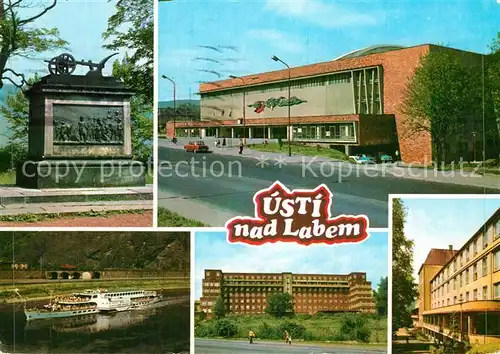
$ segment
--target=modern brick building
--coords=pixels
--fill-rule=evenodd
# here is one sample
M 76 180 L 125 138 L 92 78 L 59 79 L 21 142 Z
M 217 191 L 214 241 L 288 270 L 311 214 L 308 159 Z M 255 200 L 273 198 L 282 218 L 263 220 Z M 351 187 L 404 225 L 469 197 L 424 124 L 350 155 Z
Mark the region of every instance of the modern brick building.
M 273 293 L 288 293 L 292 295 L 295 313 L 302 313 L 313 314 L 319 312 L 354 312 L 375 313 L 375 305 L 371 283 L 367 281 L 365 273 L 352 273 L 347 275 L 317 274 L 267 273 L 224 273 L 220 270 L 206 270 L 202 285 L 201 310 L 211 316 L 217 297 L 222 296 L 228 313 L 247 314 L 264 313 L 267 303 L 267 298 Z
M 464 340 L 466 335 L 471 343 L 500 343 L 500 209 L 498 209 L 472 237 L 458 250 L 454 250 L 451 246 L 449 250 L 432 249 L 419 272 L 419 298 L 417 302 L 419 317 L 418 326 L 422 328 L 424 332 L 433 337 L 442 340 L 444 336 L 451 336 L 450 329 L 451 323 L 458 323 L 459 337 L 463 334 Z
M 251 141 L 280 138 L 287 139 L 288 111 L 289 105 L 291 120 L 290 137 L 292 141 L 327 145 L 350 154 L 383 152 L 394 156 L 396 151 L 400 152 L 400 158 L 405 162 L 429 163 L 432 159 L 431 137 L 428 133 L 409 134 L 405 125 L 405 116 L 402 110 L 402 104 L 405 87 L 419 65 L 421 57 L 432 51 L 447 51 L 462 58 L 471 65 L 481 67 L 483 55 L 432 45 L 426 44 L 413 47 L 406 47 L 391 45 L 379 45 L 349 53 L 332 61 L 291 68 L 290 77 L 287 69 L 201 84 L 200 88 L 201 122 L 177 122 L 175 132 L 176 137 L 225 138 L 237 138 L 244 137 Z M 483 148 L 482 137 L 481 111 L 475 117 L 471 117 L 463 133 L 450 142 L 446 152 L 449 159 L 473 159 L 476 152 L 479 159 Z M 174 137 L 174 125 L 170 121 L 165 129 L 168 137 Z M 288 87 L 292 98 L 288 101 Z

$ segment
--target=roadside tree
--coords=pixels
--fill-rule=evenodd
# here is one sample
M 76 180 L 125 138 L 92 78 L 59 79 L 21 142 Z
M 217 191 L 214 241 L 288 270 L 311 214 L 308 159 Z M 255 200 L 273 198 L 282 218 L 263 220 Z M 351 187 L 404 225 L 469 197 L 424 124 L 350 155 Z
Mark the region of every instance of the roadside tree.
M 271 295 L 267 299 L 267 304 L 265 312 L 275 317 L 281 318 L 287 315 L 294 315 L 293 299 L 291 294 L 285 293 L 276 293 Z
M 393 223 L 392 227 L 393 235 L 393 241 L 392 282 L 392 329 L 395 333 L 399 328 L 410 327 L 412 323 L 411 318 L 411 306 L 418 294 L 417 288 L 413 276 L 413 252 L 414 242 L 406 238 L 404 231 L 406 212 L 403 204 L 400 199 L 393 199 Z
M 213 311 L 217 319 L 225 317 L 226 313 L 226 310 L 223 298 L 221 297 L 223 296 L 219 296 L 216 301 L 214 307 Z
M 388 308 L 388 277 L 382 277 L 378 286 L 375 296 L 377 311 L 378 315 L 383 316 L 387 316 Z
M 422 58 L 420 65 L 416 70 L 414 75 L 407 85 L 404 93 L 402 109 L 406 117 L 405 124 L 410 135 L 428 133 L 431 137 L 433 159 L 439 168 L 447 161 L 447 150 L 449 145 L 455 143 L 455 139 L 466 131 L 472 120 L 479 120 L 480 116 L 482 99 L 480 87 L 481 83 L 476 67 L 464 64 L 458 56 L 447 51 L 432 51 Z

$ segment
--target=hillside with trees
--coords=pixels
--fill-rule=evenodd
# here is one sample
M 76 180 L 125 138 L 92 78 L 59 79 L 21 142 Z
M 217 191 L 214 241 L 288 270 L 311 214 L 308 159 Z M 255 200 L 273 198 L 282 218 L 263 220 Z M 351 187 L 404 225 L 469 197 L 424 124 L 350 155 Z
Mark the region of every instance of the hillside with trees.
M 183 271 L 189 268 L 190 244 L 190 238 L 189 233 L 175 232 L 164 233 L 158 232 L 94 232 L 90 233 L 66 232 L 0 232 L 0 262 L 12 262 L 12 256 L 14 250 L 14 261 L 28 263 L 30 269 L 57 269 L 62 265 L 73 265 L 82 270 L 114 268 L 126 268 L 175 271 Z

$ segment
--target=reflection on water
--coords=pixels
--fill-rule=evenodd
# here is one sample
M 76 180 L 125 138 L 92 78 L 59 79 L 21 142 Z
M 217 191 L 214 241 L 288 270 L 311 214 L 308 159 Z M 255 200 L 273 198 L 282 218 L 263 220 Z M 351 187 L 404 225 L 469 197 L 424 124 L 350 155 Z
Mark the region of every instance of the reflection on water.
M 94 314 L 85 316 L 26 321 L 22 305 L 0 305 L 0 353 L 66 353 L 170 353 L 189 352 L 189 300 L 187 296 L 168 298 L 147 309 L 121 312 L 113 314 Z

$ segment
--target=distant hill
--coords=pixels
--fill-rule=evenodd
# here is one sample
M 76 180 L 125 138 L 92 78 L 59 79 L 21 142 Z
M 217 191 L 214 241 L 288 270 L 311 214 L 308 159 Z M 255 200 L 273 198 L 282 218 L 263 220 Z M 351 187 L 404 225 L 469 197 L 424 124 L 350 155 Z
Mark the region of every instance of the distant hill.
M 197 106 L 201 105 L 199 100 L 180 99 L 182 100 L 176 100 L 176 106 L 178 107 L 184 104 L 191 104 Z M 159 109 L 166 108 L 173 108 L 173 100 L 171 101 L 159 101 L 158 106 Z
M 163 101 L 159 102 L 159 114 L 158 121 L 159 127 L 164 127 L 165 122 L 174 120 L 179 121 L 200 121 L 200 100 L 177 100 L 176 103 L 176 110 L 173 109 L 173 101 Z
M 39 269 L 42 264 L 45 269 L 52 268 L 58 268 L 62 265 L 67 264 L 75 265 L 79 269 L 132 268 L 179 271 L 186 263 L 190 256 L 189 233 L 183 232 L 94 232 L 90 233 L 72 232 L 25 232 L 19 231 L 14 234 L 15 261 L 28 263 L 30 268 Z M 0 261 L 10 261 L 12 257 L 12 232 L 0 232 Z

